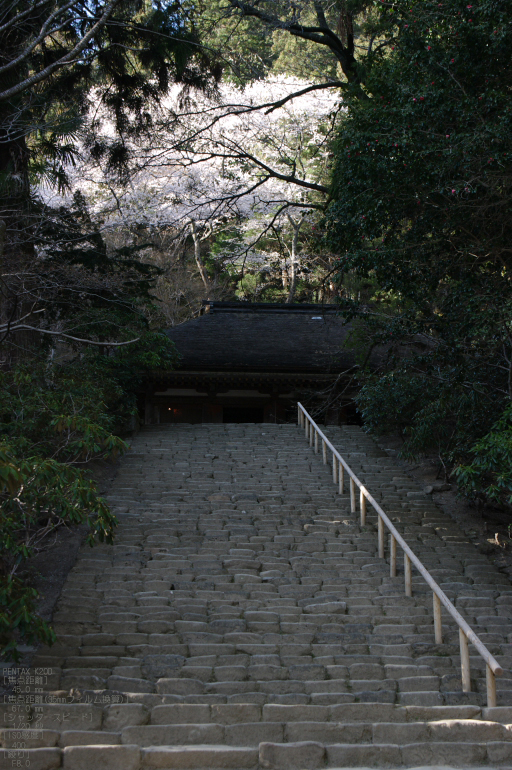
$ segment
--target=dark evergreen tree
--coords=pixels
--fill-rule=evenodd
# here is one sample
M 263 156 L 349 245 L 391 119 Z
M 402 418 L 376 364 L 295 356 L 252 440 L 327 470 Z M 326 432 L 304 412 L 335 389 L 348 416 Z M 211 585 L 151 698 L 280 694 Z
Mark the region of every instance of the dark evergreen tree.
M 158 311 L 149 292 L 157 271 L 138 258 L 134 246 L 114 250 L 103 237 L 100 224 L 93 222 L 79 194 L 69 207 L 51 208 L 37 193 L 42 183 L 62 188 L 66 186 L 66 167 L 87 143 L 90 152 L 107 155 L 111 168 L 121 174 L 128 160 L 128 138 L 152 129 L 147 105 L 159 102 L 171 83 L 180 82 L 185 87 L 209 88 L 221 72 L 200 46 L 191 15 L 182 2 L 115 0 L 15 0 L 0 5 L 0 343 L 0 508 L 0 652 L 12 660 L 21 641 L 51 643 L 56 635 L 37 614 L 37 594 L 26 571 L 26 561 L 58 526 L 87 522 L 90 527 L 89 543 L 101 538 L 111 541 L 116 522 L 83 465 L 93 458 L 110 458 L 127 448 L 118 434 L 137 421 L 135 391 L 153 369 L 173 367 L 177 357 L 169 339 L 158 331 Z M 86 135 L 84 117 L 95 103 L 111 119 L 114 132 L 108 145 L 95 142 L 93 121 Z
M 512 306 L 510 241 L 512 236 L 512 112 L 510 107 L 512 11 L 510 4 L 488 0 L 472 5 L 460 0 L 408 2 L 381 3 L 381 24 L 395 33 L 391 46 L 367 57 L 363 87 L 371 98 L 361 99 L 346 95 L 347 116 L 341 121 L 333 171 L 332 202 L 327 218 L 330 244 L 339 251 L 338 279 L 349 273 L 374 282 L 380 287 L 369 306 L 355 310 L 364 322 L 371 344 L 386 341 L 390 353 L 378 376 L 367 376 L 358 401 L 366 424 L 371 430 L 402 430 L 405 441 L 403 453 L 408 457 L 424 451 L 437 453 L 446 466 L 463 464 L 458 477 L 468 491 L 502 500 L 511 495 Z
M 115 0 L 46 0 L 36 3 L 26 0 L 3 3 L 0 16 L 0 217 L 6 224 L 4 259 L 15 264 L 30 262 L 33 255 L 34 228 L 40 216 L 39 209 L 33 210 L 32 182 L 43 180 L 50 184 L 65 185 L 65 165 L 77 155 L 77 139 L 83 139 L 81 119 L 93 102 L 104 107 L 112 118 L 117 133 L 109 147 L 96 147 L 96 152 L 108 151 L 112 166 L 122 167 L 127 158 L 126 136 L 152 128 L 147 103 L 158 101 L 165 93 L 170 83 L 179 82 L 185 86 L 208 87 L 221 72 L 199 44 L 191 13 L 181 1 Z M 94 137 L 89 137 L 89 143 L 94 145 Z

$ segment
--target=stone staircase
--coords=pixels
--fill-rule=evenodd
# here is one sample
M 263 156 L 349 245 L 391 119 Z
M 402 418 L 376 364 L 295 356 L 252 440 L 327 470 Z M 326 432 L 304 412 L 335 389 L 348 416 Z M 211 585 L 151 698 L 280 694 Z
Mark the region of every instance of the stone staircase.
M 485 666 L 479 655 L 471 656 L 472 693 L 461 692 L 458 629 L 443 611 L 444 643 L 435 645 L 431 593 L 420 576 L 413 575 L 413 598 L 404 597 L 403 572 L 390 579 L 388 562 L 378 558 L 375 520 L 369 511 L 367 526 L 360 528 L 357 514 L 351 514 L 348 494 L 338 495 L 329 468 L 308 445 L 296 425 L 160 425 L 143 430 L 122 463 L 108 500 L 121 521 L 114 546 L 83 547 L 63 591 L 54 619 L 59 642 L 50 649 L 39 649 L 21 702 L 0 704 L 3 732 L 0 768 L 28 767 L 32 770 L 145 770 L 151 768 L 258 770 L 310 770 L 314 768 L 451 766 L 512 767 L 512 648 L 508 641 L 512 612 L 511 585 L 402 470 L 357 427 L 327 428 L 325 432 L 507 673 L 498 682 L 498 708 L 485 708 Z

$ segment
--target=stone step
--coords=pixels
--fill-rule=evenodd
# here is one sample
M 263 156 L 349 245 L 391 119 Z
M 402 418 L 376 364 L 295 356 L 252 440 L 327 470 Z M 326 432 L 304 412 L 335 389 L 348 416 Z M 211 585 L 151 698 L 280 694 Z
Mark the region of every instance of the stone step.
M 46 742 L 59 733 L 67 731 L 96 733 L 100 728 L 111 734 L 126 728 L 146 725 L 161 726 L 197 723 L 206 724 L 231 725 L 250 722 L 274 723 L 287 724 L 296 722 L 307 723 L 375 723 L 379 721 L 390 723 L 438 722 L 449 720 L 507 723 L 512 719 L 512 708 L 480 709 L 474 706 L 402 707 L 377 703 L 353 703 L 322 706 L 308 705 L 252 704 L 242 702 L 235 704 L 170 704 L 153 706 L 135 702 L 113 704 L 102 707 L 89 703 L 45 704 L 42 708 L 34 706 L 26 715 L 28 728 L 30 732 L 41 731 Z M 2 704 L 3 724 L 8 723 L 9 704 Z M 18 723 L 13 721 L 13 731 L 18 730 Z M 26 740 L 36 737 L 31 734 Z
M 376 517 L 369 508 L 366 528 L 350 510 L 348 488 L 339 496 L 329 464 L 325 467 L 294 425 L 165 425 L 144 430 L 133 441 L 109 495 L 120 522 L 115 545 L 81 550 L 54 615 L 58 645 L 40 650 L 33 663 L 52 670 L 44 686 L 47 697 L 68 701 L 32 707 L 26 741 L 31 767 L 110 770 L 156 768 L 223 768 L 264 770 L 377 766 L 511 764 L 512 676 L 497 683 L 501 708 L 485 710 L 485 666 L 479 656 L 471 654 L 472 693 L 462 693 L 457 627 L 445 617 L 443 645 L 434 644 L 431 594 L 420 576 L 413 574 L 413 598 L 404 597 L 403 572 L 391 580 L 388 562 L 377 557 Z M 512 661 L 507 637 L 512 605 L 512 587 L 410 478 L 355 425 L 325 430 L 468 621 L 507 669 Z M 4 736 L 4 745 L 15 742 L 14 733 Z
M 258 748 L 217 746 L 206 745 L 208 746 L 160 747 L 143 748 L 141 752 L 141 768 L 164 768 L 180 770 L 206 770 L 217 768 L 224 770 L 245 770 L 256 769 L 259 764 L 259 753 Z
M 304 741 L 327 743 L 362 744 L 387 744 L 431 743 L 512 742 L 512 726 L 489 721 L 452 719 L 428 722 L 397 723 L 346 722 L 299 721 L 286 723 L 261 721 L 253 722 L 236 721 L 231 724 L 218 724 L 210 722 L 131 726 L 124 727 L 120 732 L 67 730 L 61 732 L 45 730 L 39 735 L 26 740 L 28 748 L 81 745 L 136 745 L 143 747 L 162 745 L 174 746 L 203 744 L 246 747 L 256 747 L 262 742 L 283 743 L 293 743 Z M 14 748 L 20 743 L 15 731 L 4 731 L 1 742 L 5 748 Z
M 415 767 L 429 765 L 451 765 L 455 767 L 465 767 L 478 766 L 482 769 L 482 763 L 510 762 L 512 744 L 505 742 L 492 742 L 485 744 L 475 742 L 467 743 L 440 742 L 427 744 L 423 743 L 415 743 L 402 745 L 384 744 L 360 745 L 348 744 L 325 744 L 318 742 L 303 741 L 292 744 L 277 744 L 269 742 L 259 745 L 259 766 L 268 770 L 300 770 L 305 767 L 313 770 L 317 768 L 366 767 Z
M 143 747 L 124 745 L 69 746 L 65 748 L 50 748 L 14 750 L 8 758 L 0 757 L 0 769 L 13 768 L 13 762 L 23 762 L 34 770 L 51 770 L 62 767 L 66 770 L 89 770 L 93 767 L 103 770 L 144 770 L 148 768 L 162 768 L 181 770 L 208 770 L 212 768 L 231 770 L 298 770 L 324 768 L 401 767 L 436 766 L 469 767 L 476 766 L 484 770 L 483 764 L 491 768 L 502 766 L 511 760 L 511 744 L 507 742 L 469 743 L 439 742 L 398 745 L 388 744 L 325 744 L 318 742 L 301 741 L 294 743 L 281 744 L 269 742 L 261 743 L 258 748 L 208 745 L 184 746 L 161 746 Z

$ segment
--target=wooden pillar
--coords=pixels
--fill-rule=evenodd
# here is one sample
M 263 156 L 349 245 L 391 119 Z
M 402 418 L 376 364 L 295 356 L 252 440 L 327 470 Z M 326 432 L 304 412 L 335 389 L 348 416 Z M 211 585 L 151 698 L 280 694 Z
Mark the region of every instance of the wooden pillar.
M 152 424 L 153 420 L 153 405 L 154 387 L 149 385 L 146 390 L 144 404 L 144 425 Z

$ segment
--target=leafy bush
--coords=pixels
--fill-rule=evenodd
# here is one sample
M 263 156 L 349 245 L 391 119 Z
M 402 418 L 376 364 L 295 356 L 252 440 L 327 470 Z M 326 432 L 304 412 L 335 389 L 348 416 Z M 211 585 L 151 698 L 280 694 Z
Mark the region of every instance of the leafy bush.
M 470 451 L 472 462 L 468 464 L 459 466 L 454 473 L 460 489 L 472 498 L 480 500 L 490 500 L 496 503 L 512 506 L 512 406 L 509 405 L 500 418 L 493 426 L 490 432 L 477 442 Z
M 0 644 L 2 655 L 18 659 L 20 642 L 51 644 L 55 639 L 55 634 L 46 622 L 37 615 L 37 592 L 27 581 L 23 568 L 24 564 L 50 534 L 62 525 L 89 523 L 88 541 L 92 546 L 96 538 L 112 542 L 116 520 L 98 494 L 94 483 L 79 469 L 53 459 L 31 456 L 21 461 L 12 454 L 12 445 L 2 444 L 0 448 L 0 498 L 2 505 L 2 516 L 0 520 L 0 538 L 4 546 L 0 562 Z M 93 424 L 83 425 L 89 439 L 104 441 L 104 437 L 96 435 Z M 117 452 L 123 448 L 123 442 L 108 436 L 107 442 L 116 445 Z
M 91 349 L 84 350 L 75 359 L 58 364 L 35 359 L 0 374 L 0 540 L 3 546 L 0 561 L 0 645 L 3 656 L 19 659 L 19 646 L 22 642 L 51 644 L 55 638 L 53 631 L 37 614 L 37 593 L 31 585 L 25 570 L 28 559 L 46 544 L 49 535 L 60 527 L 87 523 L 89 527 L 87 541 L 91 546 L 97 541 L 112 542 L 117 521 L 100 495 L 87 469 L 87 463 L 94 458 L 114 458 L 126 449 L 126 443 L 114 433 L 125 430 L 128 419 L 136 415 L 135 389 L 150 370 L 174 365 L 176 358 L 174 348 L 165 335 L 146 331 L 135 345 L 119 348 L 114 356 L 107 356 Z

